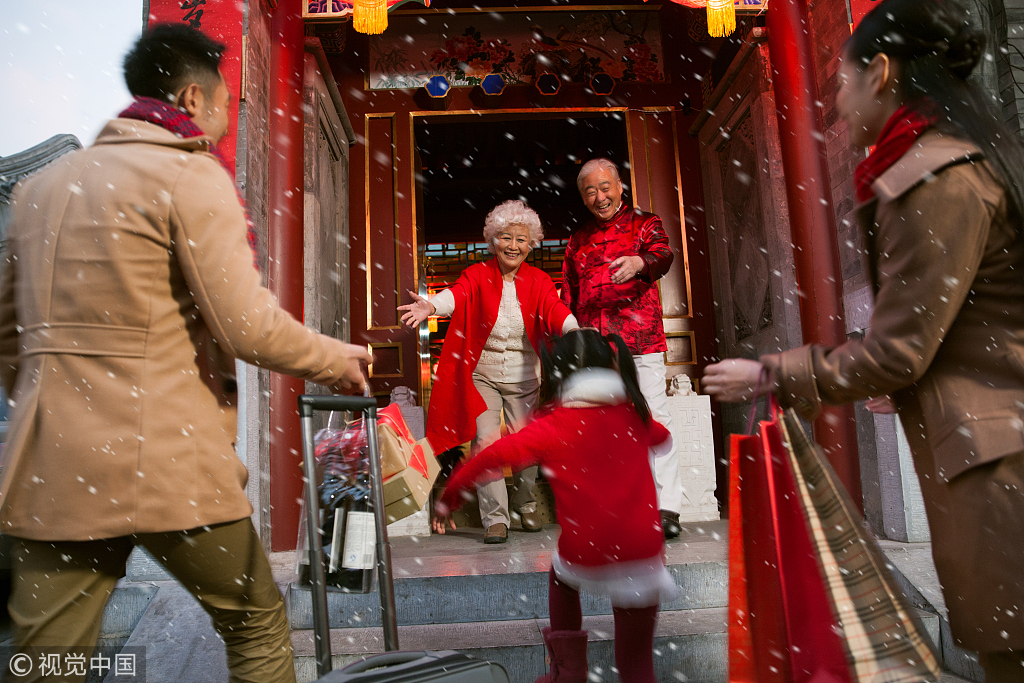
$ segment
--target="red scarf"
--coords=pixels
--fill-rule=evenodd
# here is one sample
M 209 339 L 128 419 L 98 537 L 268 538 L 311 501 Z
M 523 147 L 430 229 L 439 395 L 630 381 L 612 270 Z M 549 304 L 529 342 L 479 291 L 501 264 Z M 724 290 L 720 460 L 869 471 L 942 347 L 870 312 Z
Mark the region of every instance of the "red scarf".
M 857 200 L 862 203 L 874 198 L 872 184 L 878 178 L 911 148 L 921 134 L 935 123 L 936 119 L 903 105 L 893 113 L 883 128 L 870 155 L 858 164 L 855 170 L 855 181 Z
M 118 118 L 140 120 L 157 125 L 183 138 L 197 137 L 205 134 L 184 111 L 158 99 L 147 97 L 136 97 L 133 103 L 118 115 Z M 236 195 L 245 213 L 247 228 L 247 239 L 253 254 L 253 263 L 258 271 L 257 254 L 257 239 L 254 226 L 248 211 L 246 202 L 238 189 L 235 185 Z M 215 145 L 211 145 L 209 150 L 228 172 L 232 176 L 233 171 Z

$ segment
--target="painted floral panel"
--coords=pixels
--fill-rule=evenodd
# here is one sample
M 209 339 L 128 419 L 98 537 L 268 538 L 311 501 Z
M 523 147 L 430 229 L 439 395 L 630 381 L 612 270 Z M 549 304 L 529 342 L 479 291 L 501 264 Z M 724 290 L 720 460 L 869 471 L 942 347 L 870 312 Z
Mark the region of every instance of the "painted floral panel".
M 662 82 L 666 80 L 659 18 L 656 10 L 618 11 L 542 11 L 439 14 L 393 15 L 385 34 L 370 37 L 369 89 L 378 90 L 422 87 L 433 75 L 444 75 L 454 87 L 478 85 L 488 74 L 500 74 L 508 85 L 531 84 L 536 76 L 546 73 L 567 74 L 573 82 L 588 83 L 595 73 L 604 72 L 620 82 Z

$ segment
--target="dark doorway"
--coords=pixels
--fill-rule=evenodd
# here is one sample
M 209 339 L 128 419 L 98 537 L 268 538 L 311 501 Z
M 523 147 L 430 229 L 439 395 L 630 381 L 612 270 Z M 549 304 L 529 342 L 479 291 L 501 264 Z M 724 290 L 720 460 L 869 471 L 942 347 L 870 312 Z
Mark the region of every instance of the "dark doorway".
M 486 214 L 500 202 L 510 199 L 523 199 L 539 214 L 548 240 L 565 240 L 589 215 L 581 202 L 575 181 L 582 164 L 595 157 L 607 157 L 618 164 L 627 183 L 629 176 L 629 159 L 625 119 L 621 112 L 574 112 L 570 114 L 542 114 L 509 120 L 495 114 L 487 117 L 435 116 L 417 118 L 414 128 L 415 140 L 418 149 L 420 174 L 417 178 L 418 219 L 422 244 L 482 242 L 482 231 Z
M 624 113 L 617 111 L 538 112 L 534 113 L 427 115 L 414 117 L 414 137 L 417 158 L 416 205 L 420 267 L 420 293 L 429 296 L 451 285 L 467 266 L 490 258 L 482 234 L 486 215 L 500 202 L 521 198 L 539 214 L 546 235 L 542 245 L 531 252 L 527 262 L 546 271 L 560 287 L 565 245 L 570 235 L 590 216 L 580 199 L 575 180 L 583 163 L 595 157 L 609 158 L 619 166 L 625 185 L 630 177 L 628 136 Z M 429 400 L 432 372 L 438 359 L 449 322 L 447 318 L 435 319 L 420 334 L 421 387 L 425 401 Z

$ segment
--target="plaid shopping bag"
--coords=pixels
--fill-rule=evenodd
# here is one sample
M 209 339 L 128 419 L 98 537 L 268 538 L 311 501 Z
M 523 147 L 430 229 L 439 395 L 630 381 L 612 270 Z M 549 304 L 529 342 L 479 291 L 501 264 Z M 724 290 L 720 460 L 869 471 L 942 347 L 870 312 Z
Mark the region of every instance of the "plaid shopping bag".
M 935 680 L 940 669 L 923 630 L 897 589 L 874 539 L 870 536 L 821 452 L 807 435 L 793 411 L 782 412 L 772 401 L 772 420 L 761 422 L 756 436 L 732 436 L 730 484 L 730 577 L 729 642 L 731 683 L 906 683 Z

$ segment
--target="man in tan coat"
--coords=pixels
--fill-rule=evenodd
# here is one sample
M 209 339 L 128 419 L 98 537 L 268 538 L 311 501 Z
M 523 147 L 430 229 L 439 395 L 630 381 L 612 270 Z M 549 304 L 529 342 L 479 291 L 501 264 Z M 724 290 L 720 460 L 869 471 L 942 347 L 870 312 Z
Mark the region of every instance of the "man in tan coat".
M 236 454 L 236 390 L 233 375 L 234 359 L 327 385 L 342 393 L 364 388 L 359 362 L 370 360 L 365 349 L 312 332 L 279 307 L 254 268 L 244 214 L 231 179 L 218 161 L 214 145 L 227 130 L 230 96 L 218 68 L 223 47 L 184 25 L 162 25 L 143 35 L 125 60 L 125 78 L 137 102 L 106 126 L 93 147 L 67 155 L 17 188 L 0 284 L 0 375 L 12 401 L 12 422 L 0 477 L 0 531 L 15 537 L 10 611 L 20 647 L 92 647 L 97 639 L 101 613 L 134 545 L 146 547 L 202 603 L 227 646 L 231 681 L 295 681 L 283 600 L 248 516 L 253 511 L 245 495 L 247 473 Z

